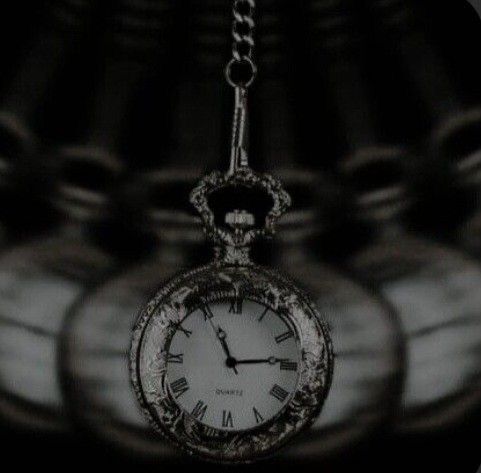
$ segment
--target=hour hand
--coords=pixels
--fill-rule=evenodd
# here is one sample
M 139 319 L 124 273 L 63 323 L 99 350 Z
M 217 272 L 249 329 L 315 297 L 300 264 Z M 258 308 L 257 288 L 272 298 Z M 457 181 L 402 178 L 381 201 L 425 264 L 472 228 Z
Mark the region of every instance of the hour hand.
M 236 367 L 237 363 L 237 359 L 236 361 L 232 356 L 226 341 L 226 335 L 224 331 L 223 333 L 223 330 L 219 328 L 217 334 L 219 340 L 226 356 L 227 356 L 226 364 L 230 369 L 231 367 L 237 376 L 238 372 L 238 371 Z

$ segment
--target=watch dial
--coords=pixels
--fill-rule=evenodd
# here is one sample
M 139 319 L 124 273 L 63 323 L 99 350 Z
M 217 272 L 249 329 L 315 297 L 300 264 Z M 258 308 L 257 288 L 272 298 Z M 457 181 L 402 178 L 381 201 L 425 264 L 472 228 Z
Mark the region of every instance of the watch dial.
M 296 333 L 282 315 L 255 301 L 235 299 L 226 301 L 207 303 L 193 311 L 178 325 L 169 347 L 167 371 L 167 379 L 171 392 L 179 406 L 189 415 L 208 427 L 225 431 L 237 431 L 253 429 L 275 418 L 289 401 L 296 390 L 299 376 L 300 351 Z

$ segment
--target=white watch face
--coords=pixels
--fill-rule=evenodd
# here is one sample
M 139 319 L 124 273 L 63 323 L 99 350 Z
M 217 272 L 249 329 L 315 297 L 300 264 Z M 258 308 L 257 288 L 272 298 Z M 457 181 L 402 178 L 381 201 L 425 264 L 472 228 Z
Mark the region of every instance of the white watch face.
M 215 429 L 227 431 L 239 431 L 253 429 L 271 420 L 279 414 L 290 400 L 297 388 L 301 353 L 296 333 L 284 317 L 261 304 L 250 300 L 233 300 L 208 303 L 192 312 L 177 326 L 177 330 L 170 343 L 167 367 L 167 381 L 173 396 L 180 407 L 202 424 Z

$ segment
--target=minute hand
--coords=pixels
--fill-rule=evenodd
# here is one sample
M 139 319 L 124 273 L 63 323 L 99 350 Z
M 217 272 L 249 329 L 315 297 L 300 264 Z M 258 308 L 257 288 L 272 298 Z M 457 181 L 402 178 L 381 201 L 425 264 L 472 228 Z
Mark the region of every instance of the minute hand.
M 238 374 L 236 367 L 236 363 L 231 361 L 235 360 L 234 359 L 231 354 L 228 345 L 226 341 L 226 334 L 221 328 L 217 326 L 213 323 L 211 314 L 204 310 L 205 317 L 208 321 L 221 345 L 222 348 L 227 358 L 227 363 L 231 362 L 232 368 L 236 375 Z

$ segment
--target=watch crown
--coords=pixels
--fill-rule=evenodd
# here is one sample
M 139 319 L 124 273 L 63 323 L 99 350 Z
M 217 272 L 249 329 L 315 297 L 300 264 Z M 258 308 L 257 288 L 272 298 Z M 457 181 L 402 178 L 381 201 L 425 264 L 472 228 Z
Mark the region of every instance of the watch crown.
M 225 223 L 235 229 L 243 229 L 253 227 L 255 223 L 255 219 L 252 214 L 244 210 L 235 210 L 232 212 L 227 213 L 225 219 Z

